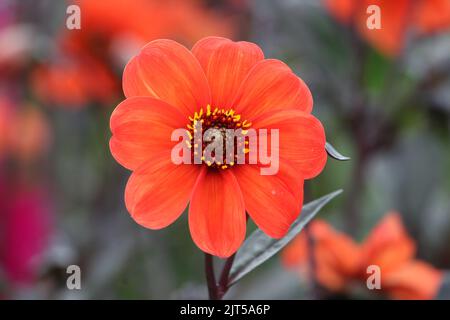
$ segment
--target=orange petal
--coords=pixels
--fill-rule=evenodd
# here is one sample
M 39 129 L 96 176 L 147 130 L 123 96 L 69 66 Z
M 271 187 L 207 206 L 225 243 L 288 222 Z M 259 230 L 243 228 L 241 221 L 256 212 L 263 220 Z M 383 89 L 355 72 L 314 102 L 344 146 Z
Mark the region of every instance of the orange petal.
M 240 88 L 233 103 L 237 113 L 241 114 L 243 118 L 251 121 L 260 115 L 269 111 L 273 112 L 286 109 L 295 109 L 310 113 L 311 112 L 313 103 L 311 92 L 303 81 L 293 73 L 291 69 L 281 61 L 273 59 L 270 59 L 261 61 L 254 66 Z
M 171 141 L 171 135 L 173 130 L 177 128 L 183 128 L 186 124 L 186 118 L 174 107 L 160 100 L 148 97 L 133 97 L 125 100 L 117 106 L 111 116 L 110 125 L 113 135 L 110 141 L 110 146 L 111 152 L 115 159 L 125 167 L 131 170 L 135 169 L 144 162 L 163 151 L 167 151 L 169 159 L 171 149 L 177 142 Z
M 176 107 L 185 115 L 191 115 L 200 108 L 210 103 L 210 93 L 206 77 L 198 61 L 188 49 L 174 41 L 162 39 L 150 42 L 141 50 L 140 54 L 130 60 L 124 71 L 123 80 L 123 87 L 126 97 L 139 96 L 146 96 L 158 98 Z
M 198 179 L 195 186 L 192 196 L 189 211 L 189 223 L 191 235 L 193 240 L 200 249 L 206 252 L 222 258 L 229 257 L 238 250 L 245 237 L 246 223 L 246 217 L 243 197 L 236 179 L 231 170 L 217 171 L 204 169 Z
M 415 9 L 416 14 L 415 19 L 415 23 L 421 33 L 428 33 L 442 31 L 450 27 L 450 1 L 446 0 L 423 0 L 417 2 Z
M 286 234 L 294 220 L 299 216 L 303 202 L 303 178 L 298 173 L 294 167 L 284 161 L 280 163 L 279 172 L 275 175 L 261 175 L 259 166 L 255 165 L 236 165 L 234 172 L 239 183 L 241 191 L 244 197 L 245 206 L 246 210 L 258 227 L 268 235 L 274 238 L 281 238 Z
M 323 127 L 319 120 L 310 114 L 296 110 L 286 110 L 274 113 L 270 112 L 263 115 L 253 122 L 253 127 L 258 129 L 261 128 L 267 129 L 270 136 L 271 129 L 279 129 L 279 149 L 280 163 L 283 159 L 288 161 L 298 168 L 300 175 L 305 179 L 313 178 L 323 170 L 327 159 L 327 155 L 325 149 L 325 135 Z M 270 137 L 267 137 L 267 142 L 271 141 Z M 272 147 L 269 143 L 269 151 Z
M 138 168 L 131 176 L 127 184 L 125 192 L 125 200 L 126 206 L 132 217 L 137 223 L 147 228 L 154 229 L 160 229 L 169 225 L 179 217 L 186 207 L 191 196 L 194 185 L 199 173 L 199 167 L 194 165 L 174 165 L 166 154 L 161 154 L 154 157 Z
M 389 212 L 382 220 L 372 231 L 362 246 L 363 254 L 363 262 L 364 266 L 369 265 L 379 265 L 383 272 L 387 272 L 398 267 L 413 258 L 416 249 L 413 241 L 407 234 L 405 229 L 402 224 L 400 215 L 395 212 Z
M 255 44 L 243 41 L 235 42 L 228 39 L 217 37 L 208 37 L 197 42 L 192 51 L 202 66 L 208 79 L 211 90 L 212 106 L 222 108 L 230 108 L 237 91 L 250 70 L 256 63 L 264 58 L 262 50 Z
M 441 271 L 437 270 L 428 264 L 420 261 L 414 261 L 403 265 L 395 270 L 384 274 L 382 268 L 381 281 L 382 290 L 386 291 L 393 299 L 412 299 L 416 300 L 433 299 L 435 298 L 442 283 L 443 275 Z

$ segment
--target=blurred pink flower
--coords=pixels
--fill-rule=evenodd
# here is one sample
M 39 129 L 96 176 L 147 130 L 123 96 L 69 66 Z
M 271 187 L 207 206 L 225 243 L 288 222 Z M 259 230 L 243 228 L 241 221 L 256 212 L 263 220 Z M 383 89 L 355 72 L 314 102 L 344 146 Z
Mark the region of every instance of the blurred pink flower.
M 41 256 L 48 243 L 51 223 L 49 205 L 48 199 L 43 189 L 38 187 L 17 183 L 6 183 L 5 179 L 0 177 L 0 273 L 5 275 L 8 283 L 12 285 L 22 285 L 31 284 L 36 278 L 41 260 Z
M 0 80 L 0 87 L 6 86 L 10 84 L 12 78 L 17 78 L 29 62 L 30 61 L 32 48 L 36 44 L 34 30 L 31 26 L 18 21 L 19 12 L 20 3 L 16 1 L 2 1 L 0 4 Z

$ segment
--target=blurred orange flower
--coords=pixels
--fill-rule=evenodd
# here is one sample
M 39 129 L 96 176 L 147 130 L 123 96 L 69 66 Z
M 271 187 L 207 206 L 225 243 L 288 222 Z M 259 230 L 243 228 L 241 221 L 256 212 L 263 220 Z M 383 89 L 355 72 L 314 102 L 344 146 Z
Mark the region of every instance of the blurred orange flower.
M 59 57 L 46 64 L 42 65 L 32 76 L 32 84 L 39 98 L 45 101 L 58 105 L 77 107 L 82 107 L 91 102 L 109 103 L 117 101 L 120 85 L 116 71 L 147 42 L 159 38 L 175 38 L 185 43 L 192 44 L 205 35 L 218 35 L 229 36 L 233 34 L 231 20 L 205 7 L 201 0 L 138 0 L 132 1 L 112 0 L 106 1 L 76 0 L 71 2 L 80 6 L 81 12 L 81 30 L 64 30 L 59 36 Z
M 94 50 L 108 50 L 114 45 L 114 41 L 120 40 L 135 41 L 138 49 L 148 41 L 156 38 L 167 37 L 174 38 L 181 42 L 192 44 L 199 39 L 212 34 L 217 35 L 232 35 L 232 29 L 231 20 L 220 15 L 216 12 L 205 7 L 205 3 L 200 0 L 136 0 L 129 2 L 118 0 L 101 1 L 81 0 L 76 0 L 72 3 L 79 5 L 82 13 L 82 30 L 66 31 L 64 39 L 67 45 L 78 46 L 84 49 L 90 48 Z M 108 45 L 104 48 L 102 44 Z
M 6 98 L 0 98 L 0 160 L 6 157 L 10 157 L 20 162 L 28 162 L 33 160 L 38 156 L 46 152 L 51 140 L 49 125 L 44 115 L 36 108 L 30 105 L 16 106 Z
M 414 259 L 416 247 L 413 241 L 407 234 L 402 224 L 399 213 L 391 212 L 386 215 L 361 245 L 356 244 L 350 237 L 335 230 L 324 221 L 316 220 L 310 224 L 309 231 L 313 242 L 315 265 L 315 277 L 320 284 L 331 291 L 340 292 L 350 289 L 354 283 L 365 286 L 368 277 L 367 268 L 372 265 L 379 266 L 381 273 L 381 291 L 393 299 L 431 299 L 435 297 L 442 281 L 442 272 L 435 269 L 427 263 Z M 282 257 L 284 265 L 291 267 L 300 267 L 303 273 L 310 274 L 309 261 L 309 247 L 306 233 L 302 232 L 285 250 Z
M 2 158 L 6 153 L 6 151 L 8 147 L 8 142 L 9 138 L 10 126 L 11 112 L 9 107 L 6 102 L 1 99 L 0 100 L 0 161 Z
M 356 29 L 364 39 L 382 53 L 389 56 L 395 56 L 399 54 L 403 48 L 409 33 L 414 31 L 421 35 L 448 30 L 450 26 L 450 0 L 344 0 L 325 0 L 325 4 L 330 13 L 343 24 L 353 24 Z M 381 11 L 381 29 L 374 29 L 372 30 L 367 27 L 367 20 L 370 14 L 366 12 L 369 5 L 378 5 Z
M 197 42 L 191 51 L 171 40 L 156 40 L 146 45 L 138 55 L 131 59 L 124 71 L 123 86 L 127 99 L 118 105 L 111 117 L 111 132 L 110 149 L 116 160 L 125 167 L 133 171 L 125 190 L 125 200 L 128 211 L 136 222 L 150 229 L 164 228 L 174 222 L 183 213 L 189 201 L 189 223 L 191 235 L 197 246 L 204 251 L 220 257 L 228 257 L 237 251 L 245 237 L 246 227 L 246 212 L 265 233 L 277 239 L 284 236 L 302 208 L 304 179 L 312 178 L 321 172 L 326 162 L 325 135 L 322 125 L 311 113 L 313 103 L 311 93 L 303 81 L 283 62 L 273 59 L 266 59 L 258 46 L 249 42 L 234 42 L 225 38 L 208 37 Z M 174 129 L 183 128 L 185 132 L 190 132 L 197 121 L 203 123 L 206 130 L 211 127 L 222 129 L 251 128 L 279 129 L 279 172 L 274 175 L 260 175 L 260 164 L 204 163 L 200 165 L 174 164 L 171 159 L 171 150 L 178 142 L 171 141 L 171 135 Z
M 80 108 L 85 107 L 90 102 L 95 102 L 105 104 L 117 98 L 119 86 L 115 77 L 105 65 L 97 63 L 97 61 L 80 55 L 76 60 L 70 60 L 55 64 L 39 66 L 33 71 L 31 78 L 31 84 L 37 97 L 47 103 L 70 108 Z

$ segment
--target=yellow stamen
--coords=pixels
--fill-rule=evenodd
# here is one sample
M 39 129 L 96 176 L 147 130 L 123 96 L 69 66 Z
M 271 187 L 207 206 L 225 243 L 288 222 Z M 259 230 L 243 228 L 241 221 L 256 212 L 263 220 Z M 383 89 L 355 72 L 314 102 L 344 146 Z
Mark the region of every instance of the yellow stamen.
M 187 126 L 187 130 L 190 141 L 185 142 L 189 148 L 193 149 L 194 156 L 201 155 L 201 161 L 210 167 L 224 170 L 234 166 L 236 163 L 236 149 L 227 154 L 227 160 L 223 161 L 214 160 L 210 159 L 206 160 L 204 154 L 205 145 L 199 142 L 202 141 L 194 139 L 195 135 L 198 131 L 198 122 L 203 124 L 202 128 L 205 130 L 212 128 L 220 129 L 225 139 L 225 130 L 230 129 L 239 130 L 240 135 L 244 135 L 248 133 L 248 129 L 252 123 L 246 120 L 241 121 L 241 116 L 233 109 L 228 109 L 213 107 L 209 104 L 194 112 L 193 116 L 189 117 L 190 122 Z M 244 139 L 244 143 L 238 141 L 237 149 L 245 153 L 249 153 L 249 142 Z M 224 153 L 228 152 L 224 146 Z M 228 163 L 228 158 L 230 162 Z

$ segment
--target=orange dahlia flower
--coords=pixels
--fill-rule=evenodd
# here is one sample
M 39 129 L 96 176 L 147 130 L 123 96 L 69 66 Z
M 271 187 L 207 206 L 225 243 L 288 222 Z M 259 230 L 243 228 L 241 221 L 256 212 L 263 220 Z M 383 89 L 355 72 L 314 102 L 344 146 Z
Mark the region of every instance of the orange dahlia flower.
M 131 59 L 124 71 L 123 84 L 126 99 L 117 106 L 111 117 L 110 125 L 113 135 L 110 141 L 111 152 L 118 162 L 133 172 L 127 184 L 125 194 L 126 207 L 135 221 L 145 227 L 152 229 L 159 229 L 168 226 L 180 216 L 189 203 L 189 224 L 191 236 L 198 247 L 208 253 L 221 257 L 228 257 L 235 253 L 245 238 L 246 226 L 246 212 L 265 233 L 272 237 L 279 238 L 284 236 L 301 211 L 303 199 L 303 181 L 319 174 L 325 165 L 326 159 L 324 130 L 321 124 L 311 113 L 313 103 L 311 93 L 303 81 L 283 62 L 273 59 L 265 59 L 262 51 L 257 45 L 247 42 L 234 42 L 225 38 L 209 37 L 198 41 L 191 51 L 176 42 L 169 40 L 156 40 L 146 45 L 138 55 Z M 260 175 L 261 162 L 254 164 L 215 163 L 187 164 L 174 164 L 171 160 L 171 150 L 178 142 L 171 141 L 171 135 L 174 129 L 183 128 L 189 133 L 196 121 L 203 123 L 205 130 L 212 127 L 219 129 L 250 128 L 279 129 L 279 171 L 274 175 Z
M 421 34 L 428 34 L 450 29 L 450 0 L 444 0 L 348 0 L 325 0 L 326 7 L 333 16 L 341 22 L 345 24 L 353 24 L 361 36 L 373 46 L 382 53 L 389 56 L 397 56 L 403 48 L 408 34 L 411 30 Z M 367 20 L 370 14 L 366 12 L 369 5 L 378 5 L 381 12 L 381 29 L 369 29 L 367 26 Z
M 320 220 L 313 221 L 310 226 L 311 236 L 314 242 L 315 276 L 318 282 L 327 289 L 336 292 L 345 291 L 355 284 L 366 286 L 366 282 L 369 275 L 367 268 L 372 265 L 378 266 L 381 272 L 381 291 L 393 299 L 431 299 L 435 297 L 442 282 L 442 272 L 435 269 L 427 263 L 414 259 L 416 247 L 413 241 L 407 234 L 398 213 L 391 212 L 386 215 L 361 245 L 357 244 L 348 236 L 335 230 L 325 222 Z M 301 233 L 283 252 L 283 262 L 287 267 L 300 266 L 302 272 L 309 273 L 308 259 L 310 254 L 305 233 Z

